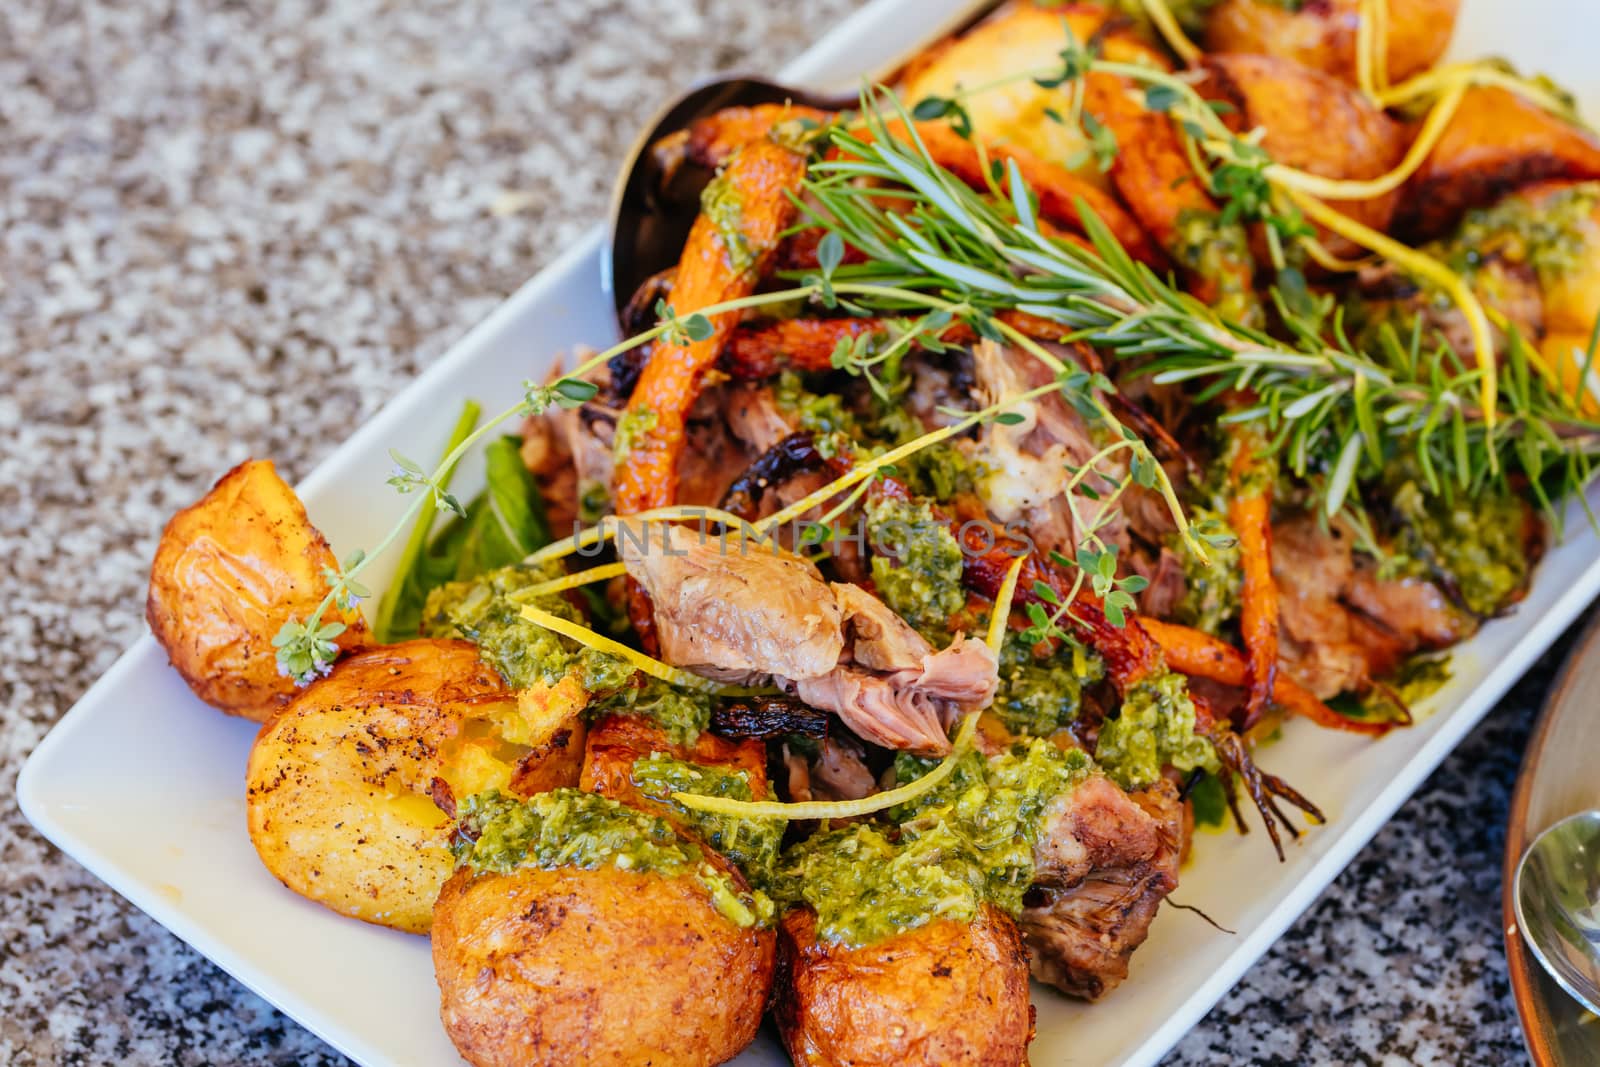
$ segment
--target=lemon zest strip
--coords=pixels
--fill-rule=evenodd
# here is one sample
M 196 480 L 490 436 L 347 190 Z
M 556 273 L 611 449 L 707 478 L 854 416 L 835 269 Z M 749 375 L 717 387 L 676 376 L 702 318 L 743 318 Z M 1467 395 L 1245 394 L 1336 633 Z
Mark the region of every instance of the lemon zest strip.
M 681 687 L 701 692 L 725 695 L 745 695 L 751 691 L 723 686 L 700 676 L 657 660 L 605 636 L 598 634 L 584 626 L 530 605 L 522 608 L 521 613 L 523 619 L 573 640 L 593 650 L 617 656 L 647 675 Z

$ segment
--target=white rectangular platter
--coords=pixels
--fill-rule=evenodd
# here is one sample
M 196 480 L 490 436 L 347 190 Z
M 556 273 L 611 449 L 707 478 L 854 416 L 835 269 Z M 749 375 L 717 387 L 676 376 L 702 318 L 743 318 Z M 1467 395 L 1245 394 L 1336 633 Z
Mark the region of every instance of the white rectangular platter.
M 352 1058 L 367 1065 L 432 1065 L 459 1062 L 441 1027 L 427 941 L 338 917 L 286 891 L 258 862 L 244 830 L 243 775 L 254 727 L 199 704 L 148 635 L 133 646 L 58 724 L 29 760 L 17 784 L 20 806 L 42 833 L 105 882 L 244 983 Z M 1126 984 L 1102 1005 L 1084 1006 L 1039 989 L 1034 1064 L 1144 1065 L 1155 1062 L 1226 992 L 1317 896 L 1507 689 L 1600 591 L 1600 541 L 1577 513 L 1566 537 L 1545 559 L 1529 597 L 1510 618 L 1491 623 L 1456 656 L 1456 677 L 1432 702 L 1433 712 L 1414 728 L 1375 744 L 1293 723 L 1261 761 L 1321 804 L 1331 821 L 1289 848 L 1288 862 L 1278 865 L 1262 834 L 1203 836 L 1175 899 L 1203 910 L 1237 935 L 1222 934 L 1190 912 L 1163 911 Z M 464 397 L 506 406 L 563 351 L 612 339 L 611 301 L 599 283 L 600 234 L 593 234 L 531 281 L 344 444 L 298 488 L 338 554 L 376 542 L 401 506 L 384 482 L 391 468 L 388 447 L 423 455 L 444 439 Z M 1525 69 L 1547 72 L 1577 91 L 1589 116 L 1600 115 L 1600 73 L 1588 52 L 1592 0 L 1467 0 L 1454 52 L 1461 56 L 1508 55 Z M 974 6 L 970 0 L 873 0 L 780 74 L 791 84 L 843 89 L 939 35 Z M 739 1063 L 783 1064 L 782 1050 L 765 1037 Z

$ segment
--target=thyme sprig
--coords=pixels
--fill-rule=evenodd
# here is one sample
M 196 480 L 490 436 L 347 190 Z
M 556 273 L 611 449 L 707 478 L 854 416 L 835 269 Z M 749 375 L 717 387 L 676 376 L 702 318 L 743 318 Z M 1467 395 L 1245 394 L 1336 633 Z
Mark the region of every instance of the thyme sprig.
M 794 289 L 734 299 L 681 316 L 665 303 L 658 305 L 659 324 L 590 358 L 568 374 L 547 383 L 524 381 L 521 400 L 457 440 L 431 472 L 391 450 L 397 468 L 387 481 L 399 494 L 416 496 L 385 536 L 371 550 L 352 553 L 338 569 L 325 567 L 324 578 L 329 588 L 320 603 L 303 619 L 292 616 L 273 638 L 279 672 L 303 685 L 327 673 L 338 653 L 336 640 L 347 627 L 340 621 L 324 621 L 330 609 L 354 610 L 359 602 L 372 594 L 357 578 L 407 531 L 425 505 L 464 514 L 459 501 L 446 489 L 451 471 L 472 448 L 507 421 L 540 415 L 554 408 L 576 409 L 594 397 L 599 389 L 586 376 L 615 356 L 663 337 L 670 342 L 702 339 L 711 333 L 709 316 L 820 296 L 822 283 L 813 282 Z
M 1593 482 L 1600 449 L 1600 422 L 1582 414 L 1574 398 L 1550 384 L 1525 341 L 1512 337 L 1504 364 L 1486 369 L 1417 329 L 1409 339 L 1390 335 L 1372 352 L 1352 344 L 1337 317 L 1328 333 L 1279 300 L 1289 337 L 1281 340 L 1225 319 L 1130 257 L 1103 223 L 1080 204 L 1092 252 L 1044 234 L 1036 217 L 1036 199 L 1012 166 L 1003 198 L 976 193 L 934 161 L 891 91 L 864 91 L 861 108 L 867 138 L 839 128 L 830 134 L 841 158 L 816 165 L 806 188 L 810 218 L 865 254 L 868 262 L 840 267 L 837 278 L 928 294 L 973 308 L 972 317 L 998 323 L 995 314 L 1010 308 L 1060 324 L 1069 337 L 1121 358 L 1139 358 L 1158 383 L 1202 381 L 1201 400 L 1229 391 L 1254 391 L 1257 401 L 1230 414 L 1232 421 L 1260 423 L 1270 447 L 1293 473 L 1317 487 L 1326 514 L 1340 513 L 1357 485 L 1380 476 L 1390 458 L 1417 454 L 1428 492 L 1438 495 L 1525 475 L 1547 513 L 1559 522 L 1555 504 Z M 1485 373 L 1497 374 L 1495 411 L 1486 412 L 1480 402 Z M 882 200 L 884 182 L 897 188 L 892 211 Z M 878 313 L 892 309 L 866 296 L 859 302 Z

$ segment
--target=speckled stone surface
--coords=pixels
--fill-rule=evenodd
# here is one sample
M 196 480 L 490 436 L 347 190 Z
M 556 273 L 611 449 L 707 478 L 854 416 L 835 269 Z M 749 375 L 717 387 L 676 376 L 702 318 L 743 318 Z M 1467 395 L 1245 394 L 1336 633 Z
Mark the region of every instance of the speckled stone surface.
M 162 521 L 246 455 L 274 456 L 292 479 L 304 473 L 450 343 L 599 217 L 617 156 L 663 92 L 714 68 L 774 69 L 856 1 L 816 0 L 797 5 L 721 0 L 274 0 L 6 0 L 0 7 L 0 565 L 0 795 L 10 798 L 19 764 L 54 722 L 139 632 L 144 571 Z M 1499 942 L 1499 860 L 1509 788 L 1530 721 L 1555 665 L 1553 657 L 1529 676 L 1297 925 L 1172 1055 L 1168 1063 L 1507 1063 L 1523 1057 Z M 324 1064 L 342 1060 L 140 914 L 32 833 L 8 799 L 0 804 L 0 1062 L 12 1064 Z

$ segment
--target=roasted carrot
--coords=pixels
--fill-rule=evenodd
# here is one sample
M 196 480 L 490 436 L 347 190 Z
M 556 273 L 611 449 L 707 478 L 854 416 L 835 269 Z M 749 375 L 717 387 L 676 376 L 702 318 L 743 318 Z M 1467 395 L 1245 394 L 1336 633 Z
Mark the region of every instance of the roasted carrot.
M 1014 161 L 1023 180 L 1039 198 L 1039 212 L 1043 219 L 1074 234 L 1085 232 L 1078 208 L 1079 200 L 1097 215 L 1134 259 L 1153 266 L 1163 266 L 1167 259 L 1136 220 L 1112 196 L 1060 165 L 1037 157 L 1017 146 L 986 146 L 989 160 Z M 914 127 L 933 160 L 973 189 L 988 190 L 988 178 L 978 147 L 944 123 L 922 122 Z
M 716 217 L 703 212 L 695 221 L 678 267 L 672 291 L 672 306 L 681 319 L 702 308 L 752 293 L 766 270 L 782 232 L 792 224 L 797 211 L 788 194 L 798 188 L 807 169 L 804 157 L 771 141 L 756 141 L 737 152 L 723 174 L 725 207 Z M 677 462 L 684 446 L 687 414 L 700 393 L 705 373 L 712 367 L 738 321 L 736 314 L 714 316 L 711 334 L 703 340 L 657 345 L 639 377 L 618 430 L 614 503 L 616 514 L 625 515 L 677 502 Z
M 1139 223 L 1188 275 L 1191 290 L 1201 301 L 1214 306 L 1227 318 L 1254 323 L 1261 313 L 1254 295 L 1254 264 L 1242 223 L 1220 224 L 1220 209 L 1195 172 L 1184 149 L 1180 133 L 1168 115 L 1150 110 L 1129 94 L 1129 84 L 1124 78 L 1092 72 L 1086 82 L 1086 108 L 1116 136 L 1117 151 L 1110 173 L 1117 190 Z
M 1244 655 L 1227 643 L 1204 632 L 1177 624 L 1149 618 L 1141 618 L 1144 629 L 1160 647 L 1168 665 L 1183 674 L 1204 678 L 1228 686 L 1245 687 L 1250 681 L 1250 664 Z M 1358 720 L 1339 714 L 1284 673 L 1279 672 L 1274 681 L 1272 695 L 1275 702 L 1288 711 L 1326 728 L 1373 736 L 1382 736 L 1394 728 L 1397 723 Z
M 883 320 L 866 318 L 799 319 L 743 325 L 734 331 L 723 354 L 723 369 L 736 380 L 760 380 L 786 369 L 808 372 L 823 372 L 831 368 L 832 355 L 841 340 L 888 330 Z M 1071 332 L 1067 327 L 1024 312 L 1005 310 L 995 317 L 1032 339 L 1056 342 Z M 940 340 L 952 344 L 969 344 L 978 338 L 973 328 L 963 321 L 952 322 L 940 335 Z
M 1248 729 L 1260 721 L 1272 700 L 1279 656 L 1279 596 L 1272 570 L 1271 541 L 1272 481 L 1256 451 L 1256 436 L 1245 430 L 1236 430 L 1230 472 L 1232 495 L 1226 515 L 1238 539 L 1242 576 L 1240 622 L 1241 634 L 1248 658 L 1248 695 L 1246 716 L 1241 728 Z

